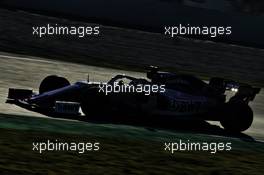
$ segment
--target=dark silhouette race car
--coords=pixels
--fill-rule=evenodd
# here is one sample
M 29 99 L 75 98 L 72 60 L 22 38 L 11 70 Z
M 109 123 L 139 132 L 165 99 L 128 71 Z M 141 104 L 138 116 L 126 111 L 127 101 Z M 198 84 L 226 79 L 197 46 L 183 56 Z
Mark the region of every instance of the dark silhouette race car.
M 178 118 L 193 119 L 213 121 L 220 121 L 221 125 L 227 130 L 234 132 L 241 132 L 247 130 L 251 125 L 253 121 L 253 112 L 248 103 L 254 100 L 255 96 L 260 92 L 260 88 L 256 88 L 249 85 L 221 78 L 212 78 L 207 82 L 199 79 L 192 75 L 163 72 L 159 71 L 157 67 L 151 67 L 147 73 L 147 78 L 137 78 L 125 75 L 117 75 L 107 82 L 100 82 L 82 81 L 71 84 L 66 78 L 53 75 L 46 77 L 41 83 L 39 89 L 39 93 L 35 93 L 31 90 L 10 88 L 6 103 L 14 104 L 28 110 L 40 113 L 51 117 L 81 116 L 89 118 L 106 118 L 110 116 L 116 116 L 116 120 L 125 120 L 129 118 L 139 121 L 147 119 L 149 123 L 158 116 L 168 120 L 171 118 Z

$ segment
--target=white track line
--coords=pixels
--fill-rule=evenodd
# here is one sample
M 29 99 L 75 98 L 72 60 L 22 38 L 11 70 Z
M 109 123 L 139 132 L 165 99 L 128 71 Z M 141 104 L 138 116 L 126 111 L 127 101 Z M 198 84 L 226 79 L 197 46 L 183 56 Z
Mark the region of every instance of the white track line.
M 53 61 L 45 60 L 37 58 L 29 58 L 16 56 L 12 56 L 2 55 L 0 53 L 0 58 L 11 59 L 21 60 L 26 61 L 30 61 L 37 62 L 46 63 L 53 64 L 57 62 L 58 61 Z

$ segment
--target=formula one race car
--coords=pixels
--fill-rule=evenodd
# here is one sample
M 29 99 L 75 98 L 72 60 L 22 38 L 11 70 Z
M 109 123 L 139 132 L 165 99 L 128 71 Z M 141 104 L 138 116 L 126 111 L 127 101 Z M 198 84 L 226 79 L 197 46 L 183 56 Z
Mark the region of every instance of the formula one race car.
M 160 72 L 157 67 L 152 67 L 147 73 L 147 78 L 136 78 L 124 75 L 117 75 L 106 83 L 85 81 L 77 82 L 71 85 L 68 80 L 62 77 L 52 75 L 45 78 L 41 83 L 39 89 L 39 94 L 35 93 L 31 90 L 21 89 L 9 89 L 7 103 L 14 104 L 23 108 L 49 116 L 57 117 L 60 116 L 83 116 L 83 112 L 87 118 L 92 118 L 114 116 L 120 116 L 119 120 L 130 118 L 136 119 L 140 121 L 147 118 L 149 122 L 157 116 L 161 116 L 165 119 L 181 117 L 186 118 L 203 120 L 220 121 L 222 126 L 227 130 L 234 132 L 240 132 L 246 130 L 251 126 L 253 119 L 253 110 L 248 106 L 249 102 L 254 100 L 255 96 L 260 92 L 260 88 L 255 88 L 251 86 L 220 78 L 211 78 L 208 83 L 190 75 L 165 72 Z M 227 92 L 232 91 L 232 96 L 228 99 Z

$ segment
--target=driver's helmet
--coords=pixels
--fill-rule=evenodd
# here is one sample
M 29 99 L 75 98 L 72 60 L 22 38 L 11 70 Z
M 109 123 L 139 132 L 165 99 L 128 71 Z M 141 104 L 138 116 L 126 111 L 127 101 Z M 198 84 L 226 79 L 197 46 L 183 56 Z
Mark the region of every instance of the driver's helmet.
M 125 81 L 122 80 L 118 81 L 118 85 L 121 86 L 125 85 L 124 84 L 124 82 Z

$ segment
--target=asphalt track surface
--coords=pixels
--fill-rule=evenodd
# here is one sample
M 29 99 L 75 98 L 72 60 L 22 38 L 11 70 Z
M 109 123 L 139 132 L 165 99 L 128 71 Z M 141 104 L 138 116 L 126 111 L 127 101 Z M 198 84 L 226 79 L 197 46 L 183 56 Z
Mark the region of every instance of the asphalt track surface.
M 15 106 L 16 105 L 5 104 L 6 96 L 7 98 L 8 88 L 28 88 L 37 91 L 39 84 L 42 79 L 48 75 L 54 74 L 64 76 L 72 82 L 86 79 L 89 73 L 90 81 L 106 81 L 115 75 L 119 73 L 130 75 L 138 77 L 145 77 L 144 73 L 119 70 L 78 64 L 59 61 L 50 60 L 46 59 L 27 56 L 23 56 L 6 53 L 0 53 L 0 98 L 1 103 L 0 108 L 0 113 L 5 114 L 9 114 L 21 116 L 47 117 L 45 116 L 31 112 Z M 262 91 L 255 99 L 250 105 L 254 112 L 254 121 L 250 129 L 244 132 L 247 135 L 259 141 L 264 141 L 264 134 L 263 130 L 264 126 L 264 92 Z M 219 122 L 214 122 L 213 125 L 219 125 Z

